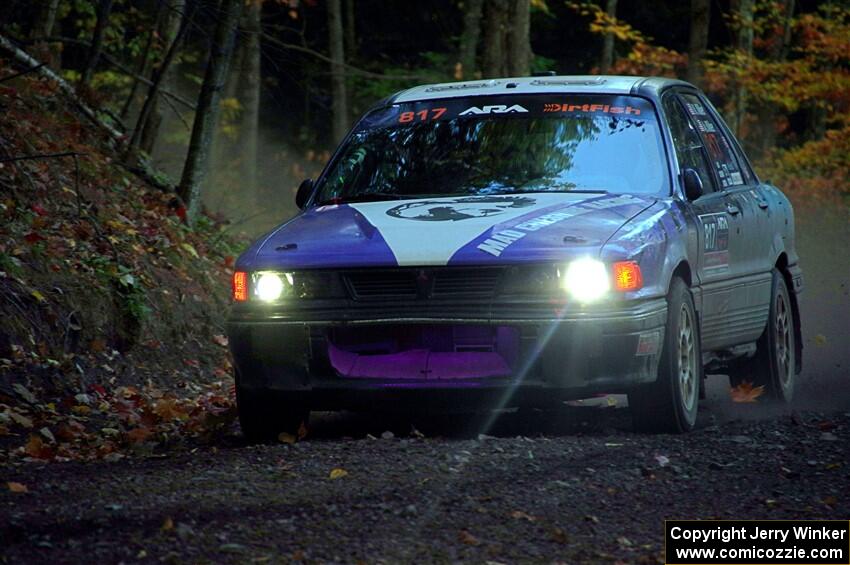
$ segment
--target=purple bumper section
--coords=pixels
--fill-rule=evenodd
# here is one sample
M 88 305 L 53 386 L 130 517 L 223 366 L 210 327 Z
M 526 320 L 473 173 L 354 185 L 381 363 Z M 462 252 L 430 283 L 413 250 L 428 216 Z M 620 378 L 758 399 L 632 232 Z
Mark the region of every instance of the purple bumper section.
M 342 350 L 331 344 L 328 351 L 330 362 L 334 369 L 343 377 L 394 380 L 416 379 L 421 380 L 467 380 L 509 376 L 512 372 L 505 359 L 498 352 L 436 352 L 426 349 L 414 349 L 393 353 L 365 355 Z

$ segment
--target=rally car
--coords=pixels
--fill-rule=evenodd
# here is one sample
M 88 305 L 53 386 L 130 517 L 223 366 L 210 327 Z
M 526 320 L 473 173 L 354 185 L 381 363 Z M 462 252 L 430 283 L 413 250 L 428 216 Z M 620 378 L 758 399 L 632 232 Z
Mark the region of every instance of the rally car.
M 802 278 L 794 243 L 794 215 L 789 201 L 777 188 L 759 178 L 717 111 L 701 92 L 686 82 L 662 78 L 544 76 L 425 85 L 402 91 L 378 103 L 357 122 L 316 181 L 303 181 L 295 197 L 300 213 L 254 243 L 236 262 L 232 288 L 234 302 L 228 324 L 242 430 L 252 438 L 297 429 L 311 410 L 396 408 L 429 410 L 547 406 L 600 393 L 626 393 L 637 430 L 683 433 L 694 426 L 706 371 L 728 374 L 733 383 L 749 381 L 775 399 L 790 402 L 801 365 L 799 306 Z

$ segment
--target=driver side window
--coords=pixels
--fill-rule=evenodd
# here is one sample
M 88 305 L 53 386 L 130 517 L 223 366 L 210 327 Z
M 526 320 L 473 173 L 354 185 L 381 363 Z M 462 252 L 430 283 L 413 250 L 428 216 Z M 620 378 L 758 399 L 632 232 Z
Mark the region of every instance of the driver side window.
M 691 168 L 696 170 L 702 181 L 704 194 L 716 191 L 714 180 L 701 138 L 674 94 L 668 94 L 662 101 L 663 108 L 666 115 L 674 145 L 678 163 L 681 171 Z

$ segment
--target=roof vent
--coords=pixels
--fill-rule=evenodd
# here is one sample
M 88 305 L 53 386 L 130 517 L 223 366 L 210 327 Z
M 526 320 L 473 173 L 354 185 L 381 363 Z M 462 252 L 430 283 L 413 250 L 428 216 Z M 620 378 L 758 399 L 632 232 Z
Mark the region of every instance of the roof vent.
M 425 92 L 440 92 L 456 90 L 464 90 L 486 88 L 498 86 L 502 82 L 495 80 L 487 80 L 485 81 L 458 83 L 454 83 L 431 86 L 425 89 Z
M 600 77 L 590 79 L 564 79 L 534 80 L 529 84 L 532 86 L 598 86 L 604 84 L 607 80 Z

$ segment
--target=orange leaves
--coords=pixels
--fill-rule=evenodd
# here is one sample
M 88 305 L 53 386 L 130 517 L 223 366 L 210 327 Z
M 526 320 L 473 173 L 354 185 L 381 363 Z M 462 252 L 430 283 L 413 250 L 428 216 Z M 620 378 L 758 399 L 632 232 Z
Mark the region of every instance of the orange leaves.
M 48 460 L 53 459 L 56 453 L 54 448 L 44 442 L 39 435 L 31 434 L 28 441 L 24 447 L 24 452 L 30 457 L 37 459 Z
M 207 384 L 208 390 L 192 398 L 177 398 L 155 388 L 118 387 L 110 391 L 100 385 L 92 385 L 90 393 L 67 398 L 56 404 L 35 403 L 29 409 L 33 414 L 24 414 L 20 409 L 0 405 L 0 424 L 8 424 L 9 429 L 4 428 L 8 435 L 17 435 L 21 428 L 34 431 L 26 436 L 26 442 L 12 453 L 18 456 L 42 460 L 79 460 L 102 459 L 113 461 L 121 459 L 131 452 L 146 453 L 160 445 L 180 438 L 201 440 L 228 429 L 236 417 L 235 400 L 228 395 L 229 383 Z
M 126 437 L 129 442 L 133 444 L 143 443 L 152 435 L 152 431 L 146 427 L 139 427 L 131 430 L 127 432 Z
M 25 493 L 29 492 L 27 486 L 21 483 L 17 482 L 11 482 L 11 481 L 7 483 L 8 490 L 14 493 Z
M 181 407 L 176 399 L 164 399 L 155 403 L 152 408 L 153 413 L 157 415 L 162 421 L 179 420 L 184 420 L 188 418 L 188 413 Z
M 745 381 L 737 386 L 730 389 L 730 394 L 733 402 L 740 403 L 755 403 L 760 396 L 764 393 L 764 386 L 756 386 L 754 387 L 752 383 Z

